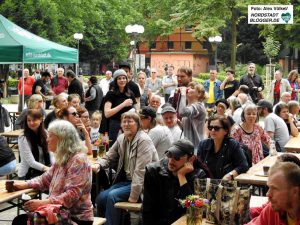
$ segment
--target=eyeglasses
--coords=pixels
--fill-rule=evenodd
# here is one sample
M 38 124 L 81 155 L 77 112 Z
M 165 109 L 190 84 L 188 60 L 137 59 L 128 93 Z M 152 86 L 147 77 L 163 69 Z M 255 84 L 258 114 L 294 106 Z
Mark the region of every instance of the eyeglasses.
M 177 161 L 178 161 L 182 158 L 180 156 L 176 156 L 174 155 L 170 152 L 166 152 L 165 154 L 168 158 L 172 158 L 176 160 Z
M 69 113 L 69 115 L 72 115 L 76 117 L 79 117 L 79 114 L 76 112 L 71 112 L 73 113 Z
M 208 126 L 208 130 L 211 131 L 214 129 L 216 131 L 218 131 L 224 127 L 216 126 Z

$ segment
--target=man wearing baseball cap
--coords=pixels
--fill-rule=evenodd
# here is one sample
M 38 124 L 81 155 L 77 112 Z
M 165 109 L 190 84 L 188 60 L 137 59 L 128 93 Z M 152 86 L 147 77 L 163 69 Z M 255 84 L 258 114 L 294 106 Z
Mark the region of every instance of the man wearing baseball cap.
M 165 151 L 170 147 L 173 142 L 173 138 L 171 133 L 169 129 L 165 126 L 163 126 L 157 123 L 156 118 L 156 114 L 155 110 L 151 107 L 150 106 L 146 106 L 141 109 L 139 113 L 141 120 L 141 125 L 142 129 L 146 131 L 148 130 L 148 134 L 152 141 L 157 151 L 160 160 L 164 155 Z
M 183 138 L 184 137 L 182 128 L 178 125 L 178 120 L 177 116 L 176 111 L 172 106 L 168 105 L 165 104 L 162 108 L 161 114 L 162 116 L 164 125 L 168 127 L 173 137 L 173 142 L 178 141 L 178 140 Z
M 173 143 L 173 144 L 166 152 L 166 156 L 158 162 L 149 164 L 146 166 L 146 170 L 144 184 L 144 190 L 143 209 L 142 213 L 144 225 L 154 225 L 171 224 L 184 214 L 184 210 L 178 203 L 177 199 L 183 199 L 194 193 L 194 187 L 193 183 L 195 178 L 204 178 L 208 177 L 208 173 L 203 170 L 199 161 L 197 161 L 194 155 L 194 147 L 192 143 L 186 139 L 182 139 Z

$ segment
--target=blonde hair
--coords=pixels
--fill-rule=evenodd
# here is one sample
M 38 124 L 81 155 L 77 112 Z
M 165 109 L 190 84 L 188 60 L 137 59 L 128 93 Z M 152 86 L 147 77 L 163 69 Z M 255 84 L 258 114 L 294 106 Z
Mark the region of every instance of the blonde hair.
M 62 166 L 66 164 L 70 158 L 72 156 L 77 153 L 81 153 L 79 152 L 85 153 L 87 152 L 87 148 L 83 145 L 81 139 L 80 141 L 79 135 L 75 127 L 69 122 L 65 120 L 56 120 L 52 122 L 51 122 L 49 126 L 48 131 L 49 133 L 53 133 L 58 139 L 57 148 L 56 146 L 55 162 L 60 166 Z
M 99 119 L 100 121 L 102 116 L 102 115 L 99 110 L 97 110 L 91 115 L 91 119 L 95 118 L 95 117 Z
M 39 101 L 43 101 L 43 99 L 41 95 L 39 94 L 34 94 L 29 98 L 28 105 L 28 109 L 36 109 Z
M 194 89 L 200 94 L 201 94 L 201 97 L 197 100 L 202 101 L 203 101 L 207 99 L 208 97 L 206 93 L 203 85 L 194 81 L 193 81 L 189 83 L 187 87 L 190 87 Z

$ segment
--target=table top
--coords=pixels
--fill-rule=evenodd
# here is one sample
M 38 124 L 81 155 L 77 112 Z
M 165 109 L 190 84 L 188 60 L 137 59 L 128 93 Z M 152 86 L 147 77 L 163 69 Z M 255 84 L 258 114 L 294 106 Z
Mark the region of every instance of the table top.
M 22 194 L 26 194 L 30 192 L 34 191 L 34 189 L 26 189 L 18 191 L 11 192 L 7 192 L 6 188 L 5 187 L 6 180 L 0 180 L 0 203 L 8 202 L 9 201 L 22 196 Z M 19 181 L 14 181 L 17 182 Z
M 186 215 L 183 216 L 178 219 L 178 220 L 171 224 L 174 225 L 187 225 L 186 220 Z M 202 225 L 211 225 L 211 223 L 206 222 L 206 220 L 207 219 L 203 218 L 202 223 Z
M 296 137 L 291 137 L 287 143 L 284 147 L 286 152 L 295 152 L 300 153 L 300 135 Z
M 10 137 L 18 137 L 22 135 L 23 135 L 23 129 L 19 129 L 17 130 L 9 131 L 1 133 L 0 134 L 1 136 Z
M 243 184 L 248 184 L 262 186 L 266 186 L 268 178 L 268 177 L 263 175 L 263 166 L 267 166 L 271 167 L 276 161 L 277 160 L 277 156 L 268 156 L 256 164 L 251 167 L 246 173 L 241 174 L 236 177 L 235 176 L 235 180 Z M 292 153 L 289 154 L 294 154 L 299 158 L 300 158 L 300 154 Z M 282 154 L 284 153 L 278 153 L 278 156 Z

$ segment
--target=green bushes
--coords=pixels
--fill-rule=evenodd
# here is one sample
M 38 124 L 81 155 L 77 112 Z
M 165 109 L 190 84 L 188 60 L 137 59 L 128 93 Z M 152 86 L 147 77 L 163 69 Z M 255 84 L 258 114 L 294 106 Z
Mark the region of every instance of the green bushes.
M 9 79 L 7 83 L 7 86 L 10 87 L 17 87 L 18 83 L 18 79 Z

